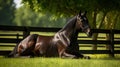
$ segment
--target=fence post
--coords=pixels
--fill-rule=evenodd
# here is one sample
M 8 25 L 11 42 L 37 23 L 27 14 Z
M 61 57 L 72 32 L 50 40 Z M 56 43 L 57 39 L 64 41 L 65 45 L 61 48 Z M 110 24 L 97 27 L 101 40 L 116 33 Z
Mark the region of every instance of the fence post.
M 113 30 L 114 29 L 110 30 L 110 35 L 109 33 L 110 39 L 110 47 L 111 45 L 110 52 L 110 56 L 113 57 L 114 57 L 114 34 Z
M 28 27 L 24 27 L 23 35 L 23 39 L 27 37 L 29 34 L 30 36 L 30 31 Z

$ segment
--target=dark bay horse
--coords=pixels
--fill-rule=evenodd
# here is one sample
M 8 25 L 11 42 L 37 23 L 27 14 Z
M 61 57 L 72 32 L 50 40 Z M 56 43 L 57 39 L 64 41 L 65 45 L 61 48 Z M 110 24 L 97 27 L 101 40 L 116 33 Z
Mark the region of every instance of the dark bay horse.
M 77 43 L 76 45 L 77 37 L 79 30 L 80 30 L 84 31 L 89 37 L 91 34 L 91 32 L 87 17 L 86 16 L 86 12 L 81 13 L 80 11 L 79 14 L 74 17 L 68 21 L 68 23 L 60 30 L 53 36 L 43 36 L 35 34 L 30 35 L 23 40 L 17 45 L 16 46 L 13 51 L 9 54 L 9 57 L 27 56 L 36 56 L 51 57 L 57 57 L 68 58 L 66 57 L 73 58 L 77 58 L 81 57 L 82 58 L 86 56 L 83 56 L 83 55 L 79 53 L 79 47 Z

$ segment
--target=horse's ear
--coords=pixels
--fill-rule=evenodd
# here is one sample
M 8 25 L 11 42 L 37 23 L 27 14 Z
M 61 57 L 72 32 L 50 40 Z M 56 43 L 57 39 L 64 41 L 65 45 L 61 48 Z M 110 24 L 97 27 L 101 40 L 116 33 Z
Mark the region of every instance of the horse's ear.
M 81 16 L 81 10 L 80 10 L 78 15 Z
M 85 12 L 81 13 L 81 15 L 86 16 L 87 11 L 83 11 Z
M 84 14 L 85 16 L 87 13 L 87 11 L 85 11 Z

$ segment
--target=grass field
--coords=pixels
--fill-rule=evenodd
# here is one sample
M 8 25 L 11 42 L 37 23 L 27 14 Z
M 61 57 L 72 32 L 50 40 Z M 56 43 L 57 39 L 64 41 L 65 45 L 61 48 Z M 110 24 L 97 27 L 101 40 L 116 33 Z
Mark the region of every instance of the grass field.
M 120 54 L 116 55 L 115 54 L 115 58 L 108 57 L 110 56 L 107 54 L 90 54 L 92 55 L 88 55 L 93 59 L 88 60 L 84 59 L 69 59 L 53 58 L 45 58 L 41 57 L 31 58 L 7 58 L 0 56 L 0 67 L 120 67 Z M 52 35 L 55 33 L 50 34 L 52 33 L 41 33 L 33 32 L 30 34 L 35 34 L 33 33 L 37 34 L 35 33 L 42 35 Z M 0 50 L 11 50 L 14 48 L 8 47 L 0 47 Z M 84 50 L 88 50 L 89 48 L 91 51 L 91 47 L 83 47 L 81 48 L 80 46 L 80 49 Z M 101 47 L 97 48 L 101 50 L 105 49 L 105 47 L 99 48 Z M 3 45 L 7 45 L 9 44 L 0 43 L 1 46 L 1 44 Z M 105 34 L 100 34 L 100 36 L 105 36 Z M 120 35 L 115 35 L 115 37 L 120 37 Z M 78 34 L 80 35 L 87 36 L 84 34 Z M 5 38 L 7 37 L 3 37 L 1 36 L 0 38 Z M 86 38 L 80 38 L 83 40 Z M 12 33 L 14 32 L 10 32 L 8 33 Z M 10 38 L 14 38 L 12 37 L 10 36 Z M 92 38 L 88 38 L 86 39 L 90 39 Z M 14 44 L 10 44 L 8 45 L 12 45 Z M 120 48 L 119 49 L 120 51 Z
M 0 67 L 119 67 L 120 66 L 120 62 L 119 59 L 93 59 L 89 60 L 83 59 L 68 59 L 54 58 L 0 58 Z

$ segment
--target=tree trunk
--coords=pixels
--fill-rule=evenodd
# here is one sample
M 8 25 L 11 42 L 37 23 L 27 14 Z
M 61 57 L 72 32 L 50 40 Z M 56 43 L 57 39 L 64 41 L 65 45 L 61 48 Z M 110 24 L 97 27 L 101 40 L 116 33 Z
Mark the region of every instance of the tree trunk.
M 110 44 L 106 44 L 106 50 L 110 50 L 111 49 Z M 106 34 L 106 40 L 110 41 L 110 39 L 109 34 Z
M 113 20 L 115 21 L 112 22 L 112 26 L 108 26 L 110 30 L 111 29 L 114 29 L 118 19 L 119 13 L 117 13 Z M 106 45 L 106 49 L 109 50 L 111 49 L 111 46 L 107 44 Z M 106 34 L 106 40 L 110 40 L 110 38 L 108 34 Z
M 95 28 L 96 30 L 96 23 L 97 11 L 94 11 L 93 18 L 93 26 L 92 24 L 94 30 Z M 97 38 L 96 35 L 97 37 L 96 33 L 94 33 L 92 39 L 93 40 L 97 40 Z M 93 50 L 97 50 L 97 45 L 95 44 L 93 44 L 92 47 Z
M 98 27 L 99 30 L 101 28 L 105 17 L 107 13 L 108 12 L 104 12 L 102 19 Z M 100 33 L 95 33 L 93 36 L 93 40 L 97 40 L 98 34 Z M 91 49 L 96 50 L 97 50 L 97 44 L 93 44 L 93 48 Z M 97 18 L 97 15 L 96 16 Z

